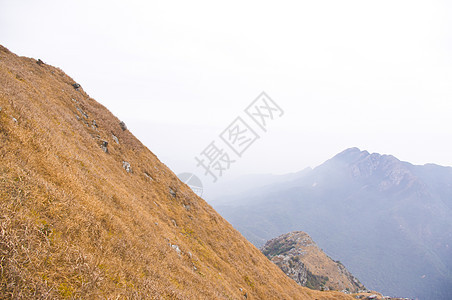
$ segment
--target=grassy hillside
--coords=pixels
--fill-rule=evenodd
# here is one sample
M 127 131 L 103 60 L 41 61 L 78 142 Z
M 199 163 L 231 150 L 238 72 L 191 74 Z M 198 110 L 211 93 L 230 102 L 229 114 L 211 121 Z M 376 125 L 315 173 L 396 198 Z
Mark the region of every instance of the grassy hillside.
M 198 197 L 127 130 L 121 128 L 120 121 L 105 108 L 87 95 L 82 88 L 74 89 L 75 81 L 58 69 L 29 58 L 19 57 L 0 46 L 0 270 L 0 297 L 20 299 L 50 298 L 117 299 L 133 298 L 178 299 L 265 299 L 351 299 L 340 293 L 321 293 L 300 287 L 283 273 L 214 211 L 205 201 Z

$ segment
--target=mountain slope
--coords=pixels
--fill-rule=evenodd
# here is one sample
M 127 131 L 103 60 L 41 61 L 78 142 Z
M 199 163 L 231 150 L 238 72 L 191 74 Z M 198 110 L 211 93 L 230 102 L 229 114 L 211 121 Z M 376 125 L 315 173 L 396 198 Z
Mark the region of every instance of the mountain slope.
M 365 290 L 365 287 L 339 262 L 334 261 L 323 252 L 315 243 L 308 234 L 299 231 L 285 234 L 271 240 L 267 241 L 261 250 L 268 258 L 284 271 L 288 276 L 296 281 L 300 285 L 319 290 L 344 290 L 355 293 Z
M 382 155 L 352 148 L 335 156 L 297 180 L 268 186 L 252 192 L 253 196 L 237 195 L 229 200 L 223 198 L 223 203 L 237 203 L 237 205 L 217 205 L 216 209 L 249 239 L 259 246 L 265 241 L 286 232 L 300 230 L 308 232 L 328 255 L 339 258 L 353 274 L 357 276 L 365 286 L 388 295 L 424 299 L 449 299 L 452 288 L 452 191 L 452 168 L 433 165 L 417 166 L 401 161 L 390 155 Z
M 87 95 L 74 81 L 60 70 L 30 58 L 18 57 L 0 45 L 0 257 L 1 263 L 0 298 L 28 299 L 43 298 L 123 299 L 128 298 L 167 299 L 240 299 L 244 297 L 258 299 L 350 299 L 345 295 L 338 293 L 322 293 L 299 287 L 235 230 L 208 205 L 198 197 L 128 131 L 124 125 L 106 109 Z

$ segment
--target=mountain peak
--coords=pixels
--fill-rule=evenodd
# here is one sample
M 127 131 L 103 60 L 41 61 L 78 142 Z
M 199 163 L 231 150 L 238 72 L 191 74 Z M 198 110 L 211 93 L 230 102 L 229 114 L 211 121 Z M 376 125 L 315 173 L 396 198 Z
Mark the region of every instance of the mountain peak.
M 357 147 L 352 147 L 348 148 L 341 152 L 342 153 L 354 153 L 361 152 L 361 150 Z
M 350 163 L 367 156 L 369 155 L 369 152 L 365 150 L 363 151 L 356 147 L 352 147 L 345 150 L 336 155 L 331 159 L 334 160 L 338 160 Z
M 362 179 L 366 179 L 374 178 L 371 182 L 379 184 L 379 189 L 388 189 L 400 185 L 403 181 L 409 185 L 413 183 L 416 178 L 411 169 L 412 165 L 401 161 L 394 156 L 390 155 L 375 153 L 370 154 L 367 150 L 362 151 L 358 148 L 350 148 L 336 155 L 329 161 L 334 165 L 338 163 L 350 173 L 353 178 Z

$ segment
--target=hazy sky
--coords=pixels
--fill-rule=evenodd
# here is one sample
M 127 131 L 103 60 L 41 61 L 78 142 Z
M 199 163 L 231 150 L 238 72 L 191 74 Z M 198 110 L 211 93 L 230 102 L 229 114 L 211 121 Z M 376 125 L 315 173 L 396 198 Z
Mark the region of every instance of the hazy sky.
M 223 1 L 34 1 L 0 0 L 0 43 L 19 55 L 34 57 L 61 68 L 83 86 L 84 90 L 118 116 L 157 156 L 177 173 L 197 170 L 194 157 L 206 148 L 264 90 L 284 111 L 284 115 L 269 124 L 269 129 L 232 165 L 228 176 L 250 173 L 286 173 L 317 165 L 346 148 L 356 146 L 371 152 L 387 153 L 416 164 L 433 163 L 452 166 L 452 20 L 452 6 L 450 1 Z

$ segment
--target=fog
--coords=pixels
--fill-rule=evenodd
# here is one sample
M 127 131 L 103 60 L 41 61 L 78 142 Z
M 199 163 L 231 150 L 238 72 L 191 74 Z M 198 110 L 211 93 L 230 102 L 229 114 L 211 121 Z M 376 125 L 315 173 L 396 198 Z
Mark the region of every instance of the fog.
M 16 1 L 0 0 L 0 42 L 17 54 L 41 59 L 45 62 L 59 67 L 81 84 L 84 90 L 118 116 L 138 138 L 165 163 L 176 172 L 196 172 L 204 183 L 213 181 L 196 162 L 196 158 L 213 140 L 236 161 L 218 179 L 229 178 L 249 173 L 289 173 L 316 166 L 344 149 L 354 146 L 374 152 L 387 153 L 416 164 L 433 163 L 452 166 L 452 101 L 452 74 L 451 3 L 446 1 L 233 1 L 221 3 L 210 1 L 86 1 Z M 250 126 L 256 126 L 243 111 L 263 90 L 285 113 L 269 121 L 267 132 L 254 127 L 260 138 L 238 158 L 218 137 L 239 115 Z

